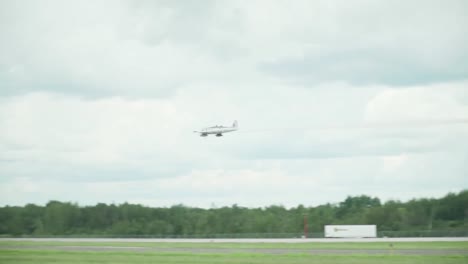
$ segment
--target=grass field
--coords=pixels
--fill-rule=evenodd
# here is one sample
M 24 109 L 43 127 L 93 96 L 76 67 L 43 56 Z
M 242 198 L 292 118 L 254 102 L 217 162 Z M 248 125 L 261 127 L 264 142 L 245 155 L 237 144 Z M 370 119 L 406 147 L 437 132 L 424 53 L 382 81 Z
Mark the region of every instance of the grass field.
M 349 255 L 331 256 L 300 254 L 273 255 L 269 254 L 245 254 L 241 253 L 229 254 L 201 254 L 179 253 L 148 253 L 94 252 L 66 252 L 54 251 L 2 250 L 0 253 L 0 263 L 4 264 L 11 263 L 23 264 L 30 263 L 174 263 L 183 263 L 187 264 L 192 263 L 203 263 L 207 264 L 212 263 L 263 263 L 267 264 L 272 263 L 290 264 L 309 263 L 378 263 L 382 264 L 391 263 L 419 263 L 423 264 L 428 263 L 434 264 L 445 263 L 468 263 L 468 256 L 414 256 L 392 255 Z
M 426 242 L 422 243 L 404 242 L 393 243 L 393 249 L 434 251 L 441 250 L 455 250 L 467 253 L 461 254 L 442 254 L 436 255 L 416 254 L 406 255 L 390 250 L 388 243 L 302 243 L 298 244 L 282 243 L 154 243 L 138 242 L 134 243 L 126 242 L 59 242 L 15 241 L 0 241 L 0 264 L 15 263 L 99 263 L 180 263 L 188 264 L 193 263 L 267 263 L 290 264 L 297 263 L 382 263 L 429 263 L 433 264 L 444 263 L 468 263 L 468 242 Z M 190 249 L 206 249 L 215 250 L 215 253 L 193 252 L 171 252 L 159 251 L 155 249 L 168 249 L 166 248 L 179 250 Z M 312 254 L 306 251 L 311 249 L 324 250 L 350 250 L 349 253 L 329 254 Z M 284 249 L 286 253 L 279 254 L 273 253 L 262 253 L 247 251 L 254 249 Z M 377 254 L 363 254 L 363 250 L 385 250 Z M 145 250 L 132 252 L 118 250 L 125 249 L 139 248 Z M 288 250 L 304 250 L 304 253 L 288 253 Z M 105 247 L 120 247 L 113 251 L 108 251 Z M 235 252 L 226 251 L 222 249 L 235 249 Z M 65 250 L 73 246 L 78 247 L 73 250 Z M 102 249 L 94 252 L 93 247 Z M 82 251 L 79 247 L 86 247 Z M 64 247 L 63 251 L 60 247 Z

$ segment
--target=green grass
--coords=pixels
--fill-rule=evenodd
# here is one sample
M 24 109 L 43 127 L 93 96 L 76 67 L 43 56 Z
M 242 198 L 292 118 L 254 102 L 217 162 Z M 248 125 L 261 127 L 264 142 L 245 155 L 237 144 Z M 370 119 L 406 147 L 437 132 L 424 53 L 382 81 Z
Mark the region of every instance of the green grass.
M 0 247 L 44 246 L 108 246 L 131 247 L 173 248 L 218 248 L 241 249 L 245 248 L 282 249 L 389 249 L 391 243 L 394 249 L 468 249 L 468 242 L 384 242 L 345 242 L 323 243 L 314 242 L 302 243 L 220 243 L 216 242 L 210 243 L 191 243 L 179 242 L 175 243 L 167 242 L 85 242 L 67 241 L 63 242 L 33 241 L 0 241 Z
M 390 249 L 387 254 L 376 255 L 372 254 L 367 255 L 363 253 L 357 254 L 350 253 L 345 255 L 313 255 L 305 252 L 301 253 L 276 254 L 252 252 L 244 249 L 295 249 L 299 250 L 316 249 L 345 249 L 376 250 L 389 249 L 388 242 L 350 243 L 319 243 L 315 242 L 301 243 L 171 243 L 149 242 L 77 242 L 71 241 L 65 242 L 43 241 L 0 241 L 0 264 L 17 263 L 22 264 L 45 263 L 127 263 L 164 263 L 173 264 L 182 263 L 186 264 L 195 263 L 227 263 L 233 264 L 238 263 L 267 264 L 336 263 L 370 264 L 403 263 L 421 263 L 442 264 L 468 263 L 468 255 L 408 255 L 394 254 Z M 235 251 L 209 253 L 181 252 L 157 252 L 150 249 L 138 252 L 120 251 L 79 251 L 61 250 L 56 246 L 72 246 L 103 247 L 108 246 L 131 247 L 167 248 L 218 249 L 235 249 Z M 398 242 L 393 244 L 394 249 L 462 250 L 468 252 L 468 242 Z
M 111 263 L 115 264 L 124 263 L 164 263 L 173 264 L 182 263 L 186 264 L 197 263 L 204 264 L 227 263 L 233 264 L 238 263 L 265 264 L 311 264 L 318 263 L 329 264 L 327 263 L 380 264 L 395 263 L 402 264 L 406 263 L 417 264 L 421 263 L 442 264 L 468 263 L 468 256 L 414 256 L 392 255 L 359 255 L 337 256 L 326 256 L 302 254 L 290 254 L 282 255 L 260 254 L 231 253 L 225 254 L 202 254 L 180 253 L 161 253 L 99 252 L 72 252 L 50 251 L 18 250 L 0 250 L 0 263 L 5 264 L 13 263 L 18 264 L 22 264 L 37 263 L 41 264 L 50 263 Z

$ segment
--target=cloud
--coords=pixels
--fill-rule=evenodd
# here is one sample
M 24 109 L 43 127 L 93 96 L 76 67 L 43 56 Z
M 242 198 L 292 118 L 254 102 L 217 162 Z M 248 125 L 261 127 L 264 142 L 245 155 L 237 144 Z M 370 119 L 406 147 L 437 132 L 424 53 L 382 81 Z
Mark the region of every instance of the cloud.
M 51 197 L 60 197 L 87 203 L 98 201 L 116 202 L 133 201 L 157 206 L 178 203 L 207 207 L 214 203 L 219 205 L 236 203 L 251 206 L 273 203 L 291 206 L 300 203 L 334 202 L 350 194 L 371 193 L 383 198 L 390 198 L 403 182 L 409 187 L 402 196 L 409 198 L 413 194 L 409 190 L 424 180 L 427 191 L 419 194 L 442 194 L 442 190 L 454 190 L 467 184 L 464 179 L 468 128 L 466 124 L 466 105 L 460 96 L 464 94 L 466 83 L 455 82 L 441 85 L 400 88 L 385 86 L 355 87 L 337 83 L 311 89 L 279 85 L 270 87 L 256 86 L 256 92 L 268 95 L 268 100 L 245 100 L 245 96 L 253 93 L 228 87 L 219 90 L 212 87 L 190 87 L 170 98 L 129 99 L 118 97 L 89 100 L 78 97 L 46 93 L 39 93 L 3 98 L 0 107 L 0 146 L 2 150 L 0 166 L 2 185 L 9 188 L 36 183 L 42 188 L 16 193 L 4 192 L 5 201 L 23 201 L 32 196 L 43 197 L 44 202 Z M 199 126 L 216 124 L 224 118 L 227 125 L 236 117 L 240 122 L 240 131 L 217 138 L 201 138 L 191 132 Z M 70 188 L 71 184 L 88 195 L 82 198 L 83 192 L 54 192 L 52 188 Z M 440 184 L 440 176 L 446 174 L 447 183 Z M 324 193 L 308 199 L 307 193 Z M 210 91 L 210 101 L 203 97 Z M 264 200 L 255 199 L 260 194 L 264 196 Z M 302 193 L 293 196 L 291 192 Z
M 240 2 L 208 2 L 201 3 L 157 2 L 70 2 L 50 1 L 39 3 L 30 2 L 27 6 L 6 0 L 2 5 L 2 18 L 0 52 L 0 79 L 3 84 L 2 95 L 11 95 L 43 91 L 95 98 L 109 96 L 140 97 L 168 97 L 194 83 L 224 85 L 228 82 L 242 86 L 252 78 L 263 81 L 292 82 L 311 87 L 317 83 L 341 81 L 353 84 L 375 84 L 408 85 L 467 79 L 468 44 L 464 1 L 449 1 L 441 5 L 437 2 L 379 3 L 372 1 L 361 1 L 351 4 L 346 3 L 297 1 L 293 3 L 255 1 L 248 4 Z
M 294 205 L 338 201 L 348 195 L 365 193 L 385 198 L 439 195 L 465 187 L 468 112 L 467 33 L 464 1 L 392 2 L 359 1 L 351 3 L 323 1 L 252 1 L 247 3 L 232 1 L 180 2 L 168 1 L 28 2 L 2 1 L 0 5 L 0 174 L 2 204 L 20 204 L 33 201 L 72 200 L 82 203 L 134 201 L 163 207 L 178 203 L 201 206 L 239 204 L 254 206 L 275 204 Z M 218 138 L 201 138 L 191 132 L 206 126 L 232 124 L 233 120 L 239 120 L 240 131 Z
M 464 176 L 466 169 L 462 165 L 467 156 L 437 154 L 405 154 L 404 161 L 389 169 L 388 160 L 396 157 L 355 157 L 323 160 L 261 161 L 249 165 L 249 169 L 239 169 L 227 170 L 223 168 L 192 171 L 175 177 L 161 178 L 134 179 L 128 178 L 124 181 L 86 181 L 73 183 L 73 188 L 70 188 L 71 183 L 65 180 L 24 177 L 19 177 L 2 182 L 0 186 L 3 204 L 13 204 L 33 202 L 44 204 L 51 199 L 70 201 L 77 201 L 81 204 L 94 204 L 98 202 L 115 203 L 131 202 L 152 206 L 169 206 L 181 203 L 187 205 L 208 208 L 214 205 L 219 206 L 237 204 L 250 207 L 265 206 L 275 204 L 293 207 L 302 204 L 306 206 L 340 202 L 349 195 L 365 194 L 379 197 L 383 200 L 393 199 L 406 200 L 416 197 L 441 197 L 449 191 L 459 191 L 468 183 Z
M 2 60 L 0 67 L 0 77 L 5 86 L 1 93 L 8 95 L 36 91 L 56 92 L 89 97 L 116 96 L 142 96 L 161 97 L 169 96 L 183 83 L 201 78 L 217 71 L 218 64 L 215 57 L 200 51 L 197 45 L 191 45 L 195 35 L 188 39 L 189 43 L 180 39 L 189 35 L 193 31 L 186 28 L 181 33 L 182 21 L 196 27 L 193 23 L 203 23 L 198 20 L 204 14 L 193 13 L 189 16 L 187 7 L 165 5 L 162 1 L 160 6 L 145 8 L 154 4 L 149 3 L 138 5 L 127 2 L 77 2 L 63 3 L 58 0 L 40 3 L 31 3 L 27 7 L 10 2 L 3 3 L 3 10 L 9 14 L 4 17 L 5 22 L 1 30 L 3 40 L 0 49 Z
M 466 79 L 468 74 L 467 55 L 467 29 L 463 25 L 467 22 L 462 10 L 466 7 L 466 3 L 459 1 L 450 1 L 445 3 L 412 1 L 411 3 L 394 1 L 390 3 L 370 1 L 359 1 L 345 4 L 315 2 L 308 7 L 300 6 L 301 10 L 285 7 L 280 11 L 279 20 L 290 26 L 277 35 L 278 43 L 285 43 L 278 38 L 284 38 L 296 44 L 289 44 L 296 49 L 296 54 L 264 61 L 259 65 L 260 69 L 270 74 L 294 83 L 307 85 L 336 80 L 345 81 L 356 85 L 383 84 L 398 86 L 404 86 Z M 302 21 L 297 24 L 288 24 L 284 21 Z
M 57 177 L 78 177 L 88 179 L 94 177 L 103 177 L 113 174 L 111 180 L 125 173 L 136 177 L 157 172 L 171 174 L 179 164 L 192 162 L 178 146 L 183 130 L 187 115 L 179 111 L 172 102 L 154 99 L 129 101 L 121 98 L 113 98 L 89 101 L 74 97 L 50 94 L 30 94 L 26 96 L 21 96 L 5 99 L 0 108 L 1 123 L 0 141 L 2 148 L 2 158 L 16 161 L 18 166 L 31 164 L 22 169 L 13 169 L 17 173 L 23 171 L 29 175 L 39 168 L 44 168 Z M 161 168 L 160 164 L 173 164 L 171 169 Z M 130 172 L 139 170 L 145 164 L 145 168 L 136 175 Z M 11 162 L 4 166 L 12 166 Z
M 421 86 L 406 87 L 408 89 L 385 89 L 368 102 L 366 112 L 366 119 L 370 122 L 407 121 L 420 121 L 457 120 L 468 119 L 468 104 L 466 103 L 468 99 L 468 82 L 463 82 L 454 82 Z

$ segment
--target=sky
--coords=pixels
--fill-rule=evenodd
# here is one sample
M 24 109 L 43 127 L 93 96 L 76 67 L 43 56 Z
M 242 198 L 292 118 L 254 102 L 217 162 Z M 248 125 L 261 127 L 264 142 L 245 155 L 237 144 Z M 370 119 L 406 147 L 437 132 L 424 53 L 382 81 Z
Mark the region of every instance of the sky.
M 348 196 L 367 195 L 383 200 L 439 197 L 468 188 L 468 2 L 463 0 L 351 1 L 92 1 L 26 1 L 0 0 L 0 205 L 44 204 L 53 200 L 89 205 L 100 203 L 136 203 L 156 207 L 166 207 L 178 204 L 204 208 L 238 205 L 246 207 L 316 205 L 340 202 Z M 194 130 L 213 125 L 231 125 L 235 119 L 239 122 L 239 130 L 220 137 L 199 137 Z

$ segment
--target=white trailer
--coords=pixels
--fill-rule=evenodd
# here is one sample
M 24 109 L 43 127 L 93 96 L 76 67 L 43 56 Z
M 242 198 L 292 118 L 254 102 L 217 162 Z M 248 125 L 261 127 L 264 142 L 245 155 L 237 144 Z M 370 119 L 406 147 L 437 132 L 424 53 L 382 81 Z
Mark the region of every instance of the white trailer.
M 325 225 L 324 232 L 326 238 L 368 238 L 373 237 L 373 238 L 377 237 L 377 230 L 376 225 Z

